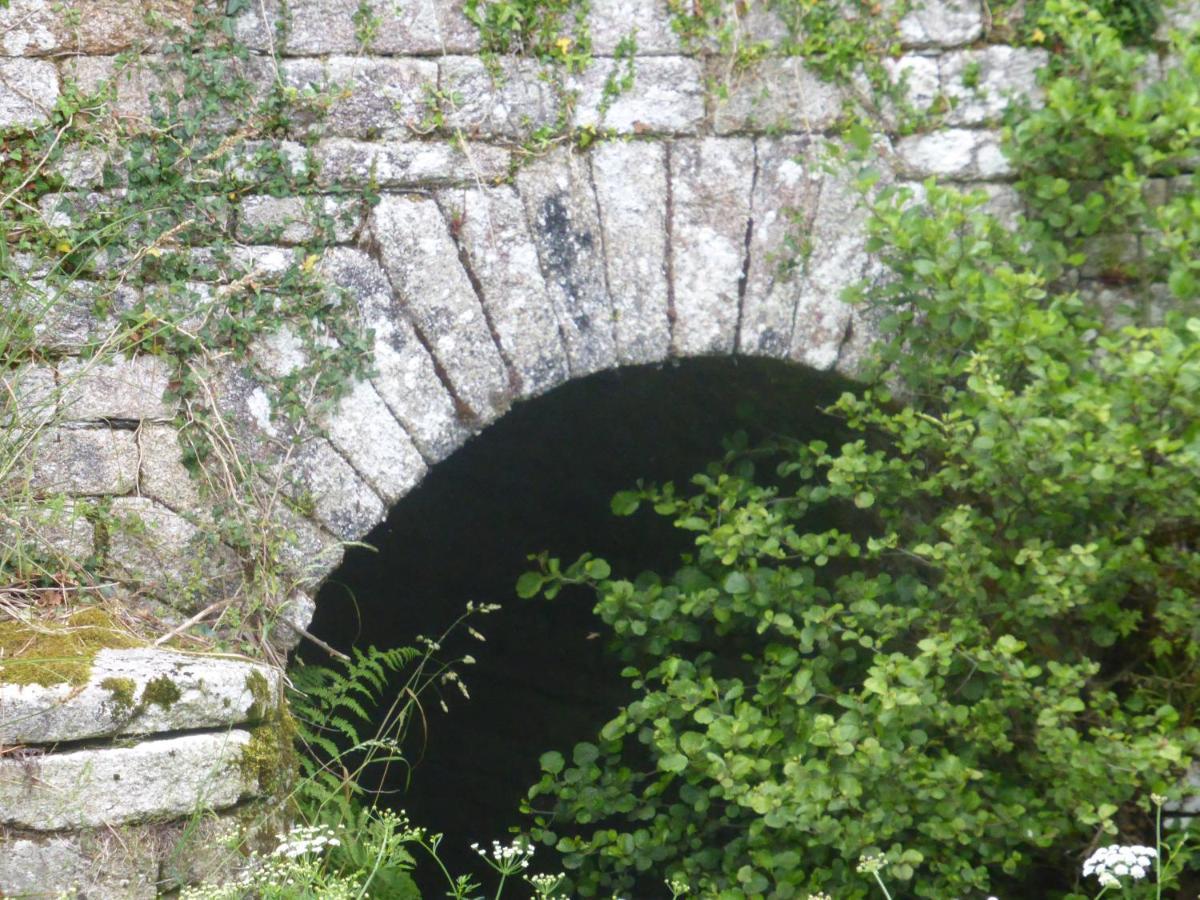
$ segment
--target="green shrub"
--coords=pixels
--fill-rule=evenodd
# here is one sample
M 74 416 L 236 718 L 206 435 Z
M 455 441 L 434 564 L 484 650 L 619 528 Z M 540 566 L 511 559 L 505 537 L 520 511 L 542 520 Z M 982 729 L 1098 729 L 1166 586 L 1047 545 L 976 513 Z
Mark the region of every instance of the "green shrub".
M 903 896 L 1080 896 L 1079 862 L 1100 843 L 1153 843 L 1153 791 L 1177 799 L 1199 749 L 1200 647 L 1200 319 L 1184 275 L 1200 256 L 1194 193 L 1184 191 L 1172 219 L 1148 206 L 1128 213 L 1161 263 L 1124 273 L 1121 286 L 1141 305 L 1162 278 L 1174 291 L 1170 310 L 1127 309 L 1123 328 L 1076 287 L 1089 248 L 1083 211 L 1111 202 L 1117 179 L 1151 180 L 1166 154 L 1179 159 L 1200 149 L 1191 78 L 1170 76 L 1141 101 L 1129 54 L 1109 25 L 1074 1 L 1047 3 L 1046 29 L 1077 29 L 1047 80 L 1048 110 L 1013 120 L 1009 147 L 1035 215 L 1013 226 L 986 212 L 986 197 L 937 187 L 881 191 L 872 208 L 870 246 L 889 274 L 860 293 L 885 314 L 877 380 L 833 406 L 855 438 L 837 448 L 820 441 L 784 441 L 752 450 L 738 445 L 683 492 L 669 485 L 618 494 L 613 512 L 629 515 L 645 504 L 695 536 L 694 549 L 674 572 L 616 579 L 605 562 L 587 555 L 568 567 L 547 559 L 517 587 L 526 596 L 576 582 L 592 586 L 638 696 L 602 728 L 595 741 L 541 756 L 543 776 L 528 794 L 534 839 L 558 849 L 580 895 L 653 894 L 665 876 L 715 897 L 867 896 L 872 884 L 856 867 L 861 857 L 882 854 Z M 1047 177 L 1068 184 L 1064 206 L 1039 202 Z M 1061 159 L 1048 142 L 1059 134 L 1074 141 Z M 1180 69 L 1192 72 L 1199 54 L 1191 48 Z

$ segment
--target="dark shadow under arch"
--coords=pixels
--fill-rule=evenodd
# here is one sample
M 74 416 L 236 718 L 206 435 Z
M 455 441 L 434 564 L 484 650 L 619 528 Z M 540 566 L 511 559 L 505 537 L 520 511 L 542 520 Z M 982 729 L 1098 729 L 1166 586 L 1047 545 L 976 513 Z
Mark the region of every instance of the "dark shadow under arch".
M 437 635 L 469 601 L 502 604 L 503 610 L 475 622 L 488 639 L 481 644 L 460 631 L 447 650 L 474 655 L 478 663 L 461 672 L 472 695 L 469 703 L 451 686 L 443 693 L 452 714 L 443 714 L 435 697 L 425 698 L 430 730 L 407 748 L 416 764 L 407 793 L 393 795 L 387 803 L 407 810 L 415 822 L 448 835 L 443 849 L 453 868 L 472 865 L 467 844 L 505 838 L 507 827 L 518 824 L 517 802 L 538 774 L 538 754 L 589 739 L 623 700 L 627 692 L 585 595 L 565 592 L 555 602 L 517 600 L 513 587 L 529 553 L 547 550 L 568 560 L 588 549 L 608 559 L 619 574 L 672 569 L 689 538 L 649 511 L 621 520 L 609 513 L 610 496 L 638 480 L 682 482 L 720 454 L 722 437 L 741 428 L 757 439 L 774 432 L 810 438 L 834 436 L 839 424 L 818 411 L 848 385 L 837 377 L 767 360 L 711 358 L 653 367 L 626 368 L 579 379 L 518 407 L 433 470 L 365 540 L 379 552 L 353 548 L 320 592 L 312 631 L 332 644 L 412 645 L 416 634 Z M 305 656 L 319 662 L 318 651 L 305 651 Z

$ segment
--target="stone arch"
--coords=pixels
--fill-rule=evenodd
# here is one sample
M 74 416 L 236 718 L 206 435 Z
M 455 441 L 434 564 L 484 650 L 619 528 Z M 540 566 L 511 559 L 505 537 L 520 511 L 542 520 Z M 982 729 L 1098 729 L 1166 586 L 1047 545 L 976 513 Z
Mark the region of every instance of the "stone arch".
M 219 439 L 262 467 L 250 479 L 268 511 L 295 539 L 277 550 L 296 585 L 288 616 L 306 623 L 314 591 L 339 562 L 344 542 L 360 539 L 433 467 L 512 407 L 567 381 L 612 368 L 707 356 L 763 356 L 853 376 L 873 335 L 870 319 L 840 301 L 841 290 L 871 271 L 854 190 L 820 165 L 850 89 L 822 82 L 795 59 L 768 57 L 742 71 L 720 98 L 705 89 L 715 60 L 682 45 L 662 0 L 593 0 L 588 16 L 597 63 L 551 92 L 532 59 L 480 59 L 480 39 L 456 0 L 408 3 L 399 14 L 383 0 L 294 0 L 287 35 L 275 35 L 276 1 L 249 4 L 233 28 L 249 50 L 241 75 L 294 87 L 346 85 L 330 105 L 326 132 L 302 146 L 306 120 L 276 148 L 298 168 L 315 164 L 314 197 L 244 196 L 232 223 L 238 260 L 249 272 L 284 272 L 312 229 L 308 206 L 337 216 L 332 247 L 315 262 L 334 288 L 328 302 L 347 305 L 373 333 L 374 370 L 332 407 L 313 404 L 299 417 L 282 408 L 277 382 L 304 361 L 303 342 L 287 329 L 258 340 L 248 360 L 206 359 L 198 372 L 203 402 L 222 413 Z M 258 680 L 224 659 L 202 672 L 164 650 L 139 649 L 99 659 L 86 685 L 0 691 L 0 710 L 23 710 L 0 742 L 58 749 L 37 757 L 38 780 L 72 801 L 52 819 L 20 760 L 0 757 L 0 890 L 10 893 L 83 879 L 110 896 L 152 896 L 164 845 L 152 818 L 181 820 L 197 803 L 224 810 L 263 793 L 240 765 L 265 704 L 278 698 L 280 672 L 250 664 L 270 693 L 249 689 Z M 183 620 L 236 590 L 241 561 L 231 549 L 204 540 L 221 508 L 196 485 L 181 449 L 168 367 L 151 355 L 98 363 L 79 358 L 79 348 L 98 333 L 87 282 L 80 282 L 40 329 L 41 356 L 16 371 L 0 371 L 0 426 L 9 427 L 8 396 L 39 407 L 38 451 L 25 474 L 35 498 L 64 497 L 65 521 L 22 523 L 23 531 L 77 556 L 102 558 L 115 588 Z M 900 135 L 887 109 L 877 125 L 889 180 L 932 177 L 988 186 L 1000 205 L 1016 209 L 995 125 L 1006 90 L 1035 95 L 1033 73 L 1045 52 L 987 43 L 980 0 L 929 0 L 900 23 L 901 56 L 887 63 L 921 105 L 943 96 L 951 107 L 933 131 Z M 69 78 L 87 91 L 117 75 L 112 112 L 129 123 L 147 119 L 155 89 L 153 71 L 123 71 L 118 55 L 139 42 L 159 48 L 141 14 L 149 7 L 186 26 L 189 5 L 166 0 L 109 0 L 73 18 L 42 0 L 14 0 L 0 11 L 0 127 L 43 127 Z M 143 699 L 152 681 L 176 677 L 185 701 L 128 719 L 110 688 Z M 536 131 L 563 123 L 604 138 L 584 153 L 564 145 L 533 160 L 525 152 Z M 64 198 L 94 202 L 103 188 L 96 160 L 80 156 L 59 171 Z M 628 93 L 608 98 L 604 84 L 631 24 L 638 26 L 637 75 Z M 75 510 L 93 504 L 145 526 L 136 531 L 104 530 Z M 751 5 L 744 24 L 751 39 L 778 35 L 781 27 L 763 4 Z M 127 857 L 97 838 L 111 824 L 137 831 Z M 130 759 L 145 761 L 140 791 L 96 779 L 131 770 Z M 355 215 L 344 190 L 380 195 L 369 215 Z M 218 793 L 199 798 L 191 787 L 219 763 Z M 137 291 L 125 285 L 110 300 L 119 309 L 134 305 Z M 360 10 L 381 15 L 378 31 L 359 33 Z M 40 278 L 45 260 L 20 259 L 21 271 Z M 413 128 L 431 111 L 435 125 Z
M 610 368 L 713 355 L 762 356 L 852 375 L 872 334 L 868 320 L 840 300 L 840 290 L 867 274 L 860 215 L 852 188 L 822 170 L 823 141 L 806 138 L 711 138 L 662 142 L 615 142 L 583 154 L 560 150 L 521 169 L 512 185 L 457 184 L 419 192 L 385 192 L 353 245 L 331 248 L 320 262 L 322 272 L 372 331 L 375 371 L 334 408 L 286 435 L 273 411 L 270 381 L 300 364 L 298 345 L 285 330 L 256 346 L 252 365 L 214 373 L 214 396 L 255 458 L 276 461 L 312 505 L 306 561 L 323 560 L 307 579 L 314 586 L 337 563 L 336 541 L 357 541 L 434 465 L 511 408 L 570 380 Z M 804 266 L 786 270 L 798 227 L 813 245 Z M 143 484 L 145 497 L 170 503 L 157 478 Z M 280 452 L 285 437 L 296 445 Z

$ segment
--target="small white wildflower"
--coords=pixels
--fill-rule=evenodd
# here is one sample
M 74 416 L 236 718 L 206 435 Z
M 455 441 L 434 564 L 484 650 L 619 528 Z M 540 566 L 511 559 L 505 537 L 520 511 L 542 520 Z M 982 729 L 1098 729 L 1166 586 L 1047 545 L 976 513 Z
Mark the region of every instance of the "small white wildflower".
M 857 871 L 864 874 L 874 875 L 881 871 L 886 866 L 887 862 L 886 857 L 881 854 L 870 854 L 860 857 L 857 867 Z
M 1116 887 L 1122 884 L 1121 879 L 1127 877 L 1135 881 L 1144 878 L 1152 867 L 1158 851 L 1154 848 L 1138 845 L 1127 846 L 1111 845 L 1097 850 L 1083 863 L 1082 872 L 1085 877 L 1095 875 L 1102 887 Z

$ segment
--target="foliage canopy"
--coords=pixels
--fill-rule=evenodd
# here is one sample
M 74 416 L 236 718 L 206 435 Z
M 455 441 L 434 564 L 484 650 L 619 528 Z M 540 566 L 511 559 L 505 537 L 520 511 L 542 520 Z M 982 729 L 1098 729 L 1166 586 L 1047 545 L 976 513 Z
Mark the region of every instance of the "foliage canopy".
M 1006 142 L 1031 212 L 1014 223 L 989 210 L 987 195 L 938 187 L 881 188 L 868 168 L 861 181 L 872 206 L 870 248 L 888 274 L 860 291 L 888 334 L 872 384 L 832 408 L 855 436 L 837 448 L 820 441 L 782 441 L 756 449 L 733 444 L 723 461 L 692 479 L 691 489 L 644 487 L 614 497 L 613 512 L 629 515 L 645 504 L 695 536 L 695 548 L 675 572 L 617 579 L 604 561 L 587 555 L 569 566 L 547 559 L 517 587 L 526 597 L 576 582 L 591 585 L 639 696 L 603 727 L 595 741 L 541 756 L 543 779 L 528 794 L 534 838 L 559 850 L 581 896 L 642 890 L 671 876 L 717 897 L 866 896 L 869 884 L 854 868 L 861 856 L 882 853 L 907 896 L 944 897 L 990 892 L 1019 896 L 1078 896 L 1074 861 L 1114 835 L 1138 844 L 1154 833 L 1151 791 L 1176 798 L 1197 750 L 1200 495 L 1200 320 L 1195 309 L 1200 238 L 1200 183 L 1188 171 L 1200 146 L 1200 43 L 1177 39 L 1175 69 L 1143 90 L 1144 54 L 1125 45 L 1115 26 L 1076 0 L 1050 0 L 1039 25 L 1059 51 L 1045 77 L 1045 109 L 1012 111 Z M 1108 260 L 1104 247 L 1137 229 L 1146 254 L 1128 266 Z

